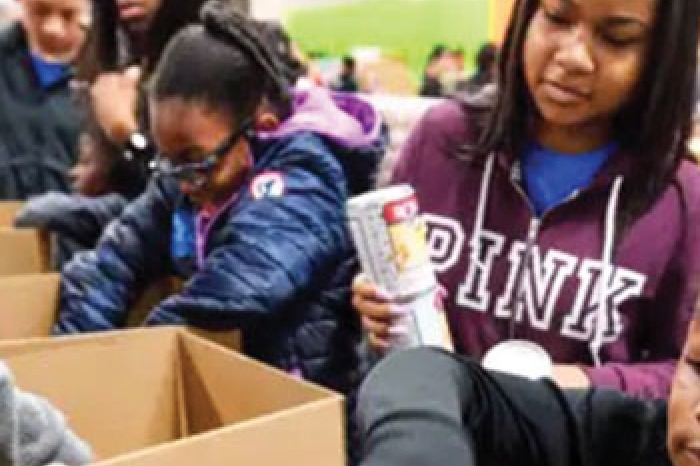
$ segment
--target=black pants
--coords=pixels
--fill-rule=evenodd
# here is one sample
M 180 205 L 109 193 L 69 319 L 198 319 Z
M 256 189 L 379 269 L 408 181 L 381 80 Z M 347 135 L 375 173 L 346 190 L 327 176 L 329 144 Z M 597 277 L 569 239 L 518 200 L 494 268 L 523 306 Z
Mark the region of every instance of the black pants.
M 665 402 L 649 403 L 607 390 L 560 391 L 552 382 L 532 382 L 516 377 L 484 370 L 478 363 L 437 350 L 424 348 L 397 353 L 386 358 L 368 377 L 361 390 L 358 410 L 363 452 L 362 466 L 563 466 L 642 465 L 657 466 L 670 464 L 665 451 Z

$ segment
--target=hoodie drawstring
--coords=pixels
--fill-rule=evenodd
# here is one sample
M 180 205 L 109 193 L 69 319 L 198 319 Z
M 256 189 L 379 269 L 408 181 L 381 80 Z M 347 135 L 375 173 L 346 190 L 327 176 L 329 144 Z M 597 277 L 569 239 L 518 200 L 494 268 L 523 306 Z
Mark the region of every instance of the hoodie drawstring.
M 475 221 L 469 245 L 470 247 L 470 258 L 473 264 L 483 272 L 485 265 L 480 259 L 480 239 L 486 213 L 486 207 L 493 170 L 495 156 L 492 153 L 487 159 L 482 179 Z
M 613 253 L 615 241 L 615 234 L 616 220 L 621 190 L 624 180 L 623 176 L 618 176 L 614 181 L 608 201 L 605 216 L 603 248 L 602 253 L 600 283 L 598 290 L 598 300 L 594 322 L 594 334 L 589 344 L 590 353 L 595 366 L 601 366 L 600 352 L 604 342 L 606 325 L 607 303 L 609 283 L 613 273 Z M 483 228 L 490 185 L 493 173 L 495 155 L 491 153 L 486 162 L 481 184 L 475 221 L 470 242 L 470 258 L 473 265 L 483 271 L 485 265 L 480 258 L 480 239 Z M 517 298 L 521 289 L 527 273 L 521 273 L 514 289 Z M 535 239 L 532 233 L 533 229 L 531 224 L 531 231 L 528 238 L 528 244 L 534 246 Z M 533 219 L 535 228 L 538 224 L 537 219 Z M 525 260 L 529 262 L 529 254 L 526 254 Z
M 612 259 L 615 240 L 615 227 L 620 194 L 622 185 L 624 180 L 622 176 L 618 176 L 614 181 L 607 205 L 604 229 L 604 238 L 601 265 L 600 284 L 598 290 L 598 300 L 596 312 L 594 334 L 589 346 L 592 358 L 595 366 L 601 366 L 600 352 L 604 341 L 604 337 L 606 326 L 606 318 L 608 303 L 608 290 L 609 284 L 614 268 L 612 264 Z

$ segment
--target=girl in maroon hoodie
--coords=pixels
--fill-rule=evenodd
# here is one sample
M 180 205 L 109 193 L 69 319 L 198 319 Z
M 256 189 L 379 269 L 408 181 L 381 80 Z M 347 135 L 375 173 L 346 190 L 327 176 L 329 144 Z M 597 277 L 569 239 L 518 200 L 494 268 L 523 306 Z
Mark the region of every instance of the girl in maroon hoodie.
M 513 340 L 527 340 L 545 347 L 555 362 L 553 377 L 563 387 L 607 386 L 645 397 L 667 397 L 673 368 L 697 298 L 700 279 L 700 171 L 685 158 L 692 113 L 700 2 L 693 0 L 517 0 L 505 43 L 497 87 L 461 102 L 449 101 L 428 112 L 409 138 L 392 181 L 414 186 L 426 214 L 433 264 L 449 295 L 444 303 L 457 352 L 480 357 L 497 344 Z M 403 331 L 401 310 L 388 295 L 362 279 L 354 285 L 354 301 L 375 348 L 386 348 L 389 334 Z

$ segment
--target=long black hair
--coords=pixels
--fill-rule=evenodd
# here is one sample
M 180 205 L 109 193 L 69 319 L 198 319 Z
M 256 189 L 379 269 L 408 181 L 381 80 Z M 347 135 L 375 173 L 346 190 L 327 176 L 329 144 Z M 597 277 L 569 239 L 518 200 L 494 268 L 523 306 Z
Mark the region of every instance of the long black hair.
M 164 52 L 160 62 L 156 68 L 149 85 L 149 96 L 156 101 L 174 97 L 203 103 L 226 111 L 237 119 L 251 115 L 264 99 L 277 108 L 290 105 L 290 73 L 280 54 L 276 52 L 260 25 L 232 6 L 229 0 L 212 0 L 203 6 L 201 13 L 201 24 L 186 27 L 175 36 Z
M 651 44 L 645 64 L 632 99 L 617 115 L 614 122 L 615 135 L 622 148 L 635 154 L 633 174 L 624 183 L 621 200 L 621 209 L 618 223 L 623 229 L 649 209 L 664 189 L 672 182 L 677 166 L 687 153 L 685 145 L 691 132 L 697 59 L 698 27 L 700 16 L 700 2 L 696 0 L 656 0 L 656 19 L 652 32 Z M 483 155 L 497 150 L 517 155 L 527 143 L 530 118 L 534 115 L 535 109 L 526 84 L 523 59 L 524 45 L 529 26 L 540 5 L 540 0 L 517 0 L 507 32 L 499 67 L 498 89 L 492 107 L 482 122 L 479 141 L 473 152 Z
M 116 0 L 93 0 L 93 24 L 87 47 L 88 52 L 79 65 L 79 73 L 81 78 L 91 81 L 102 72 L 115 71 L 125 64 L 120 63 L 119 22 L 119 15 Z M 147 41 L 141 57 L 132 57 L 144 61 L 146 65 L 144 71 L 146 76 L 152 72 L 168 42 L 178 31 L 187 25 L 195 23 L 199 20 L 199 12 L 205 0 L 163 0 L 162 4 L 156 13 L 147 33 Z

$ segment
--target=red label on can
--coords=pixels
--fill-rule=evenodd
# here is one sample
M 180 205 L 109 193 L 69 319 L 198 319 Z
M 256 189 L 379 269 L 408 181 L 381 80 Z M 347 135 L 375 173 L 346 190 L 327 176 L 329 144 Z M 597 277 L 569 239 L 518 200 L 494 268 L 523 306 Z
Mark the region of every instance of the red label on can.
M 394 224 L 409 221 L 415 218 L 418 214 L 419 208 L 416 196 L 412 194 L 410 197 L 387 203 L 384 207 L 383 215 L 388 224 Z

